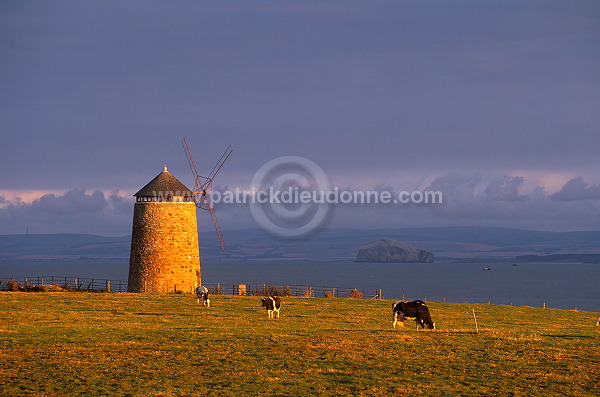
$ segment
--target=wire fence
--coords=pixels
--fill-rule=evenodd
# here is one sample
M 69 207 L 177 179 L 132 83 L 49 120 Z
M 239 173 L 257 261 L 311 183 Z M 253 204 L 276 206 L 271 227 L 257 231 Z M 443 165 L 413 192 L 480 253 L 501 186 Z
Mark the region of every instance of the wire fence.
M 274 295 L 283 296 L 310 297 L 343 298 L 383 299 L 382 293 L 382 289 L 363 289 L 301 285 L 285 285 L 263 284 L 236 284 L 213 283 L 204 285 L 209 289 L 209 293 L 215 295 L 255 296 L 270 296 Z
M 382 289 L 368 289 L 299 285 L 251 284 L 208 283 L 203 285 L 209 289 L 209 293 L 213 295 L 258 296 L 291 296 L 313 298 L 344 298 L 367 299 L 383 299 Z M 127 292 L 127 281 L 92 278 L 87 278 L 59 276 L 37 276 L 33 277 L 22 277 L 0 280 L 0 290 L 9 291 L 76 291 L 99 292 Z
M 92 278 L 87 278 L 59 276 L 37 276 L 33 277 L 23 277 L 13 278 L 6 280 L 0 280 L 0 290 L 17 291 L 77 291 L 100 292 L 127 292 L 127 281 Z

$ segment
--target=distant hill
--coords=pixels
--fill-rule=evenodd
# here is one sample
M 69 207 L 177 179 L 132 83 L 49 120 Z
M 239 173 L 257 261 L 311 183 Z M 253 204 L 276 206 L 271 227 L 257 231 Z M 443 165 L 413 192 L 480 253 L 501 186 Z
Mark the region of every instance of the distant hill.
M 118 237 L 108 237 L 86 234 L 26 234 L 22 235 L 0 235 L 0 261 L 15 260 L 54 260 L 58 259 L 67 260 L 94 259 L 128 259 L 130 248 L 130 236 Z
M 223 232 L 227 245 L 225 252 L 221 252 L 214 232 L 201 232 L 200 237 L 201 261 L 218 262 L 274 261 L 354 261 L 358 249 L 370 241 L 386 238 L 404 241 L 434 254 L 437 262 L 448 261 L 511 259 L 521 255 L 600 254 L 600 231 L 568 232 L 546 232 L 499 228 L 469 227 L 441 227 L 437 228 L 409 228 L 358 230 L 350 229 L 327 229 L 303 239 L 283 240 L 275 238 L 258 229 L 238 230 L 227 230 Z M 128 261 L 130 248 L 130 236 L 108 237 L 85 234 L 30 234 L 26 235 L 0 235 L 0 261 L 65 260 L 115 260 Z
M 205 260 L 218 261 L 324 261 L 354 261 L 359 248 L 370 241 L 387 238 L 403 241 L 434 254 L 437 262 L 452 261 L 503 259 L 512 259 L 519 255 L 543 255 L 569 253 L 579 253 L 600 254 L 600 231 L 570 232 L 546 232 L 499 228 L 469 227 L 442 227 L 438 228 L 410 228 L 359 230 L 347 229 L 332 229 L 324 230 L 308 238 L 295 240 L 284 240 L 276 239 L 259 230 L 247 230 L 225 231 L 224 235 L 228 244 L 225 253 L 220 253 L 217 242 L 212 233 L 201 234 L 201 255 Z

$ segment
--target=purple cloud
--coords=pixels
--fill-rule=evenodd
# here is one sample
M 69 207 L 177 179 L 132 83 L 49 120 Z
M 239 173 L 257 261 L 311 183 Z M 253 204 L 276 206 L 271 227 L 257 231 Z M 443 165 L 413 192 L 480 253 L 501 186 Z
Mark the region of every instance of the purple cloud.
M 550 198 L 560 201 L 566 201 L 589 200 L 600 199 L 600 185 L 589 185 L 582 180 L 581 176 L 570 180 L 564 185 L 560 191 L 550 196 Z
M 107 205 L 104 195 L 101 191 L 95 191 L 90 194 L 86 193 L 85 189 L 73 189 L 68 191 L 63 195 L 47 194 L 32 202 L 31 207 L 35 211 L 46 212 L 56 214 L 80 213 L 102 211 Z
M 73 189 L 61 194 L 46 194 L 28 203 L 22 201 L 18 198 L 12 200 L 4 200 L 3 206 L 0 210 L 0 234 L 24 233 L 26 229 L 34 233 L 85 233 L 111 235 L 119 235 L 126 234 L 131 225 L 131 215 L 133 208 L 133 199 L 118 195 L 118 192 L 111 192 L 106 198 L 104 193 L 97 190 L 89 193 L 84 189 Z
M 524 178 L 519 176 L 506 176 L 499 180 L 494 180 L 489 183 L 485 190 L 486 195 L 489 200 L 504 201 L 512 201 L 525 199 L 525 196 L 520 194 L 519 190 L 524 181 Z

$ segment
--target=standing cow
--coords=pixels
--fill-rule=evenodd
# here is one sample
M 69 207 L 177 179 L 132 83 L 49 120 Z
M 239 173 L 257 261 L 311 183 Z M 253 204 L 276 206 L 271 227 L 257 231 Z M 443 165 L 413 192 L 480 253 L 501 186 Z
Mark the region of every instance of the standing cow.
M 275 296 L 268 297 L 261 299 L 262 305 L 262 307 L 266 307 L 268 316 L 268 318 L 279 318 L 279 316 L 281 305 L 281 301 L 279 297 L 275 295 Z
M 393 326 L 395 330 L 398 319 L 403 322 L 407 319 L 415 320 L 418 329 L 419 325 L 424 329 L 426 324 L 429 329 L 435 329 L 435 324 L 431 319 L 427 305 L 422 301 L 417 300 L 413 301 L 397 301 L 392 305 L 393 317 Z
M 195 290 L 196 295 L 198 304 L 202 303 L 203 306 L 210 307 L 210 303 L 209 292 L 207 288 L 203 286 L 198 286 Z

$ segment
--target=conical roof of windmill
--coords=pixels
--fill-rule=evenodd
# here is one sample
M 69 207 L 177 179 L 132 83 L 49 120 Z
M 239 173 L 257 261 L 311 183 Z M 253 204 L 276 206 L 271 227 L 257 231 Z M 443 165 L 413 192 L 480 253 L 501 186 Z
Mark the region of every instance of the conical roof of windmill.
M 133 196 L 140 197 L 150 197 L 160 195 L 185 196 L 193 196 L 194 193 L 168 171 L 166 165 L 163 171 L 137 192 Z

